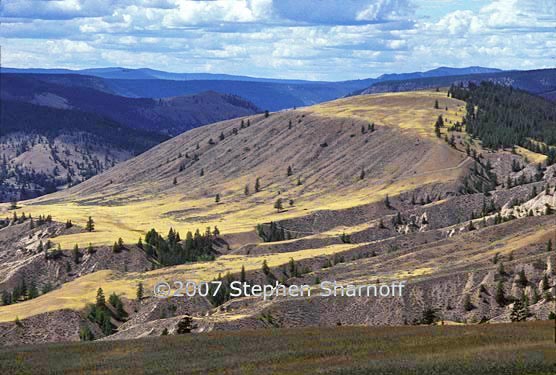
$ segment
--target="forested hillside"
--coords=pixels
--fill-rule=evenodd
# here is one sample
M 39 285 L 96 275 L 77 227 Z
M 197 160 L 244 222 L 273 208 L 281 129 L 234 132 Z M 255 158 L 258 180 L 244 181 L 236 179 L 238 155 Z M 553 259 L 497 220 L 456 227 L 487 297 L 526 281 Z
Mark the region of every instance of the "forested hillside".
M 478 85 L 471 83 L 466 88 L 462 85 L 452 85 L 447 95 L 467 102 L 467 113 L 465 119 L 466 131 L 473 136 L 481 139 L 484 146 L 491 148 L 504 148 L 519 145 L 532 151 L 548 155 L 548 164 L 556 163 L 556 136 L 556 105 L 544 99 L 511 87 L 499 85 L 489 82 L 483 82 Z
M 28 199 L 40 195 L 52 192 L 61 187 L 75 184 L 102 172 L 118 163 L 142 152 L 168 138 L 161 134 L 132 129 L 98 115 L 75 110 L 53 108 L 15 101 L 3 100 L 0 104 L 2 126 L 0 130 L 0 201 Z

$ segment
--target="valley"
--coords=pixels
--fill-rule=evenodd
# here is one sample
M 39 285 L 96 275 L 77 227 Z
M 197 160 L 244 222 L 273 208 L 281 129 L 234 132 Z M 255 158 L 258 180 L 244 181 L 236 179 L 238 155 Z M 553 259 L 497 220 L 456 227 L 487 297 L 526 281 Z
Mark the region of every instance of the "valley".
M 398 325 L 440 323 L 460 324 L 509 322 L 517 301 L 526 297 L 529 318 L 548 319 L 555 273 L 552 243 L 556 243 L 556 217 L 551 211 L 556 205 L 556 166 L 546 164 L 547 156 L 524 148 L 491 150 L 483 148 L 480 141 L 459 130 L 463 118 L 467 117 L 466 102 L 448 96 L 445 88 L 436 90 L 354 96 L 309 107 L 231 119 L 186 132 L 73 187 L 18 204 L 17 211 L 3 204 L 0 217 L 6 216 L 1 234 L 5 237 L 0 289 L 13 290 L 25 279 L 26 285 L 52 285 L 52 290 L 30 299 L 0 307 L 0 326 L 4 343 L 29 343 L 62 340 L 50 326 L 37 326 L 37 319 L 71 319 L 63 340 L 79 340 L 79 331 L 88 326 L 96 338 L 119 340 L 175 333 L 180 320 L 191 315 L 195 332 L 344 325 Z M 407 288 L 403 298 L 323 297 L 317 294 L 302 298 L 278 297 L 266 301 L 256 297 L 232 298 L 222 295 L 218 303 L 203 297 L 158 299 L 151 294 L 158 282 L 236 280 L 241 276 L 258 285 L 277 280 L 286 284 L 307 284 L 314 288 L 326 280 L 358 285 L 406 280 Z M 152 227 L 164 236 L 171 230 L 184 234 L 211 227 L 215 259 L 165 266 L 145 241 Z M 100 288 L 121 297 L 127 318 L 113 317 L 108 336 L 86 315 Z M 30 228 L 28 217 L 52 216 L 52 223 Z M 445 123 L 437 137 L 435 125 L 440 115 Z M 89 216 L 94 219 L 94 231 L 85 230 Z M 144 297 L 136 299 L 138 284 L 145 288 Z M 50 240 L 50 250 L 40 247 Z M 19 222 L 9 219 L 15 212 Z

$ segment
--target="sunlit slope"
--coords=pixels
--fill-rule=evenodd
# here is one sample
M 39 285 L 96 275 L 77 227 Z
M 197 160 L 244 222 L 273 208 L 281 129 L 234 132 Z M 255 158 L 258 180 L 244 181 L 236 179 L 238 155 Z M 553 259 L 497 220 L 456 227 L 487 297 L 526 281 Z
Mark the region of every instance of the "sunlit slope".
M 276 267 L 287 263 L 290 259 L 301 260 L 323 255 L 327 256 L 354 248 L 361 245 L 345 244 L 328 246 L 323 248 L 255 257 L 225 255 L 212 262 L 201 262 L 165 268 L 143 273 L 130 272 L 125 274 L 109 270 L 98 271 L 81 277 L 73 281 L 63 284 L 60 288 L 31 300 L 11 305 L 0 307 L 0 322 L 13 321 L 17 317 L 21 319 L 42 313 L 64 309 L 82 310 L 89 304 L 95 301 L 97 289 L 101 287 L 106 295 L 114 293 L 132 299 L 136 297 L 136 290 L 139 282 L 143 283 L 146 290 L 145 294 L 150 295 L 155 284 L 160 281 L 170 282 L 191 280 L 199 282 L 213 280 L 220 274 L 224 275 L 228 272 L 233 273 L 239 273 L 242 267 L 247 271 L 260 270 L 264 259 L 270 267 Z
M 373 282 L 378 278 L 384 282 L 403 280 L 411 283 L 428 279 L 440 278 L 483 269 L 496 269 L 491 260 L 495 254 L 506 257 L 513 253 L 516 265 L 531 258 L 530 251 L 525 250 L 554 237 L 552 227 L 555 221 L 550 217 L 539 217 L 519 221 L 515 221 L 454 237 L 449 242 L 441 240 L 390 253 L 383 253 L 375 257 L 348 260 L 344 263 L 331 268 L 315 267 L 303 281 L 312 283 L 317 276 L 322 280 L 335 280 L 342 284 L 361 284 Z M 114 292 L 128 298 L 135 298 L 137 283 L 141 282 L 145 285 L 146 295 L 151 295 L 153 286 L 160 281 L 170 282 L 176 280 L 210 281 L 220 274 L 224 275 L 228 272 L 238 274 L 243 266 L 247 272 L 260 270 L 264 259 L 271 268 L 287 264 L 290 259 L 300 262 L 321 256 L 332 257 L 336 254 L 358 251 L 370 251 L 378 248 L 378 242 L 330 245 L 325 247 L 284 253 L 255 256 L 223 255 L 215 261 L 194 263 L 165 268 L 142 273 L 122 273 L 106 270 L 96 272 L 67 283 L 60 288 L 31 300 L 7 306 L 0 307 L 0 322 L 13 321 L 17 316 L 21 319 L 41 313 L 68 308 L 78 310 L 95 301 L 97 288 L 102 287 L 106 295 Z M 510 270 L 513 264 L 507 261 L 506 266 Z M 257 304 L 251 309 L 256 312 Z M 493 242 L 488 240 L 493 238 L 498 238 Z M 251 312 L 249 308 L 242 314 Z M 541 254 L 541 258 L 545 259 L 545 254 Z
M 184 133 L 124 163 L 69 190 L 27 202 L 22 209 L 37 215 L 49 213 L 61 221 L 69 219 L 78 224 L 83 224 L 88 216 L 93 216 L 97 224 L 97 231 L 58 238 L 62 246 L 68 248 L 76 243 L 108 244 L 121 237 L 127 242 L 134 241 L 143 233 L 153 227 L 165 232 L 172 226 L 181 232 L 217 225 L 224 234 L 251 231 L 257 223 L 302 216 L 318 210 L 348 208 L 383 199 L 386 194 L 395 195 L 424 185 L 453 182 L 459 177 L 466 154 L 449 147 L 443 140 L 435 138 L 433 124 L 440 113 L 447 119 L 461 119 L 465 103 L 445 97 L 445 92 L 421 92 L 369 95 L 343 99 L 303 109 L 254 116 L 217 123 Z M 277 198 L 282 198 L 285 210 L 279 213 L 272 207 Z M 255 192 L 255 179 L 260 177 L 260 192 Z M 376 128 L 373 133 L 368 128 L 373 122 Z M 215 202 L 216 193 L 220 195 L 220 203 Z M 434 109 L 435 100 L 439 101 L 439 109 Z M 288 176 L 287 167 L 291 166 L 292 174 Z M 245 194 L 246 185 L 250 192 Z

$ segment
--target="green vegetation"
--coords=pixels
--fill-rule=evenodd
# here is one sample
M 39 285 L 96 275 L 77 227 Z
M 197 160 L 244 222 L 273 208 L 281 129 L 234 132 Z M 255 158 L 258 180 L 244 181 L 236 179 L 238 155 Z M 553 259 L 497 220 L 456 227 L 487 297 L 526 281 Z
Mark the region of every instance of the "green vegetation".
M 304 374 L 320 372 L 328 374 L 456 374 L 460 375 L 537 374 L 553 374 L 555 369 L 556 353 L 552 339 L 552 321 L 505 324 L 461 326 L 353 327 L 304 328 L 300 329 L 275 329 L 233 332 L 216 332 L 200 335 L 191 334 L 162 336 L 135 340 L 54 344 L 5 348 L 0 349 L 0 370 L 4 373 L 42 373 L 46 371 L 54 373 L 96 373 L 115 374 L 144 373 L 227 373 Z
M 291 238 L 290 233 L 285 231 L 283 227 L 279 227 L 275 222 L 270 222 L 268 228 L 261 224 L 258 224 L 256 228 L 258 236 L 265 242 L 270 242 L 283 241 Z
M 535 152 L 544 154 L 548 156 L 548 164 L 556 163 L 556 148 L 546 145 L 556 145 L 556 105 L 544 99 L 513 88 L 486 82 L 482 82 L 479 86 L 471 83 L 468 88 L 452 85 L 448 93 L 454 98 L 463 100 L 467 102 L 467 113 L 464 119 L 466 131 L 473 136 L 481 139 L 483 146 L 493 148 L 510 147 L 518 145 Z
M 215 252 L 212 245 L 215 238 L 217 229 L 213 233 L 209 227 L 202 235 L 198 229 L 193 233 L 187 232 L 185 241 L 182 243 L 179 233 L 172 228 L 170 228 L 167 238 L 165 240 L 155 229 L 151 229 L 146 235 L 143 247 L 147 254 L 157 260 L 160 264 L 165 266 L 174 265 L 203 260 L 214 260 Z

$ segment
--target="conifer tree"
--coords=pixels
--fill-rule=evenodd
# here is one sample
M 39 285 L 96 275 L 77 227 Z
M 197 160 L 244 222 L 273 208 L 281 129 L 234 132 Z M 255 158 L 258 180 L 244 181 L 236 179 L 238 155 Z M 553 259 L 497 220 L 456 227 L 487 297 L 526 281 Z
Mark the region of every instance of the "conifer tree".
M 137 285 L 136 296 L 138 301 L 139 301 L 143 298 L 144 292 L 144 290 L 142 282 L 139 282 Z
M 86 224 L 86 229 L 89 233 L 90 232 L 94 231 L 95 228 L 94 221 L 90 215 Z
M 97 292 L 96 301 L 96 307 L 102 309 L 104 309 L 106 306 L 106 302 L 103 290 L 102 288 L 98 288 Z
M 391 208 L 391 205 L 388 194 L 387 194 L 385 198 L 385 205 L 387 208 Z
M 262 270 L 263 274 L 267 275 L 267 277 L 270 273 L 270 269 L 267 263 L 266 259 L 264 259 L 263 262 L 262 266 Z
M 244 265 L 243 264 L 241 269 L 240 276 L 240 281 L 242 284 L 246 282 L 246 273 Z
M 80 258 L 81 253 L 80 255 L 78 244 L 75 244 L 75 245 L 72 251 L 73 259 L 76 265 L 77 263 L 78 265 Z
M 506 302 L 506 299 L 503 285 L 502 281 L 498 281 L 498 282 L 495 295 L 495 299 L 499 306 L 501 307 L 505 306 Z
M 275 201 L 274 207 L 279 213 L 283 208 L 282 200 L 283 199 L 279 198 Z
M 527 305 L 521 301 L 517 299 L 514 303 L 512 310 L 510 314 L 510 320 L 513 322 L 525 321 L 529 315 L 529 311 Z

